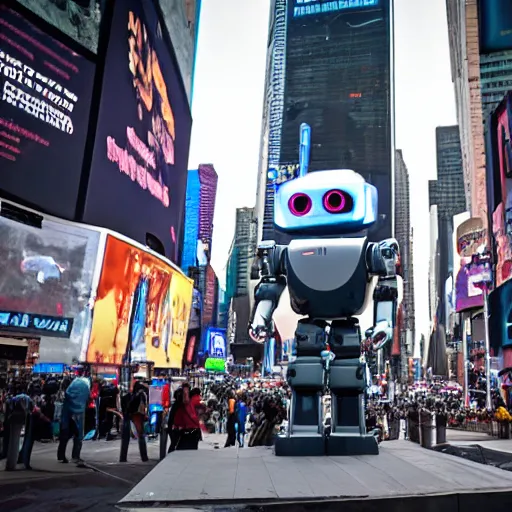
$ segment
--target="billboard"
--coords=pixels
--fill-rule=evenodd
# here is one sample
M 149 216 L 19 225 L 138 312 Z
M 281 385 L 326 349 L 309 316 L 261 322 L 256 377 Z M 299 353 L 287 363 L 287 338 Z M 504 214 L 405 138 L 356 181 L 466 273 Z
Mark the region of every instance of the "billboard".
M 139 248 L 108 234 L 99 284 L 93 310 L 93 320 L 90 338 L 85 357 L 86 362 L 105 364 L 125 364 L 129 362 L 152 361 L 156 368 L 181 368 L 187 333 L 192 298 L 193 282 L 165 261 Z
M 61 217 L 74 219 L 80 183 L 95 70 L 94 64 L 46 34 L 2 1 L 0 5 L 0 103 L 0 190 L 38 208 Z
M 500 286 L 512 277 L 512 145 L 510 136 L 512 131 L 512 95 L 508 94 L 504 101 L 500 104 L 491 118 L 487 128 L 488 132 L 486 138 L 486 151 L 488 155 L 488 177 L 487 181 L 489 202 L 489 210 L 493 212 L 491 221 L 496 254 L 496 268 L 495 272 L 496 286 Z
M 188 99 L 191 101 L 192 84 L 195 56 L 196 36 L 200 3 L 200 0 L 158 0 L 159 5 L 172 42 L 176 58 Z
M 160 22 L 153 0 L 123 0 L 115 3 L 106 60 L 96 137 L 83 221 L 109 228 L 145 244 L 148 232 L 157 237 L 163 244 L 167 258 L 179 263 L 185 200 L 191 121 L 190 109 L 165 32 Z
M 489 300 L 490 315 L 489 324 L 490 336 L 491 344 L 494 354 L 499 354 L 501 347 L 512 347 L 512 281 L 508 281 L 490 293 Z
M 512 49 L 512 2 L 509 0 L 479 0 L 479 29 L 480 53 L 489 53 L 510 50 Z
M 209 357 L 219 359 L 227 359 L 227 343 L 226 341 L 227 337 L 226 333 L 226 329 L 214 328 L 209 328 L 206 333 L 205 350 L 203 351 L 208 352 Z
M 97 53 L 102 10 L 99 7 L 105 3 L 102 1 L 97 2 L 89 0 L 16 0 L 19 3 L 61 31 L 91 52 Z
M 43 337 L 40 347 L 40 362 L 70 363 L 79 357 L 84 335 L 90 325 L 90 314 L 89 303 L 92 292 L 92 283 L 99 242 L 99 233 L 80 226 L 43 218 L 39 227 L 7 219 L 8 204 L 2 200 L 0 222 L 0 258 L 2 265 L 0 276 L 0 331 L 14 332 L 18 335 L 38 335 Z
M 196 359 L 196 355 L 198 351 L 200 344 L 201 332 L 201 328 L 197 329 L 189 329 L 188 334 L 187 332 L 186 348 L 184 352 L 183 365 L 187 365 L 194 364 Z
M 389 0 L 371 1 L 295 1 L 288 2 L 283 118 L 281 128 L 278 166 L 292 167 L 299 159 L 299 135 L 301 122 L 311 125 L 311 143 L 310 172 L 329 169 L 352 169 L 364 176 L 366 180 L 376 186 L 379 192 L 379 221 L 369 234 L 372 239 L 382 239 L 392 235 L 392 169 L 393 163 L 392 74 L 391 63 L 392 39 Z M 273 189 L 270 185 L 267 189 L 266 217 L 273 208 Z M 286 243 L 289 239 L 280 233 L 275 239 L 279 243 Z M 273 238 L 270 233 L 266 233 L 264 237 Z M 272 169 L 277 162 L 271 162 Z
M 471 257 L 479 252 L 486 244 L 487 233 L 481 218 L 471 218 L 459 224 L 456 228 L 457 252 L 459 256 L 458 264 L 454 264 L 454 273 L 456 272 L 455 284 L 456 304 L 456 311 L 459 312 L 469 309 L 483 306 L 483 299 L 482 290 L 473 284 L 480 279 L 480 269 L 476 266 L 472 266 L 469 270 L 466 266 L 471 262 Z

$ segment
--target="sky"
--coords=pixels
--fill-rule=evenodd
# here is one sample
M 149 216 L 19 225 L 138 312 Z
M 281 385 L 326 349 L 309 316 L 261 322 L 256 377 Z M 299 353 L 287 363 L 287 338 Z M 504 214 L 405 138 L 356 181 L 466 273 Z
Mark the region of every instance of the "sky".
M 236 207 L 255 205 L 257 174 L 259 157 L 270 0 L 202 0 L 195 73 L 192 112 L 193 122 L 189 169 L 197 168 L 198 163 L 213 163 L 219 176 L 212 247 L 212 264 L 221 282 L 225 281 L 225 266 L 234 231 Z M 395 102 L 396 148 L 401 149 L 409 171 L 411 192 L 411 221 L 414 231 L 414 264 L 417 337 L 429 333 L 428 292 L 429 232 L 428 179 L 436 179 L 435 127 L 456 124 L 454 89 L 451 79 L 445 0 L 395 0 Z

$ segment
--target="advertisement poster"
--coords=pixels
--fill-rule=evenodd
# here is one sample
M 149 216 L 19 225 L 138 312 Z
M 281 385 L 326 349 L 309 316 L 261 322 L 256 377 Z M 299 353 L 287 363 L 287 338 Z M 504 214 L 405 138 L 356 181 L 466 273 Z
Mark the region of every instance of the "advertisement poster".
M 38 319 L 40 328 L 46 331 L 39 333 L 44 336 L 40 348 L 40 362 L 50 362 L 71 363 L 73 358 L 79 358 L 83 336 L 90 323 L 90 311 L 88 305 L 91 297 L 92 281 L 99 241 L 99 233 L 77 225 L 70 225 L 51 220 L 43 219 L 41 228 L 37 228 L 8 219 L 0 216 L 0 260 L 2 264 L 0 275 L 0 310 L 3 314 L 10 313 L 9 326 L 15 327 L 14 323 L 18 323 L 17 331 L 19 335 L 30 332 L 34 334 L 34 320 Z M 52 338 L 50 330 L 56 327 L 59 322 L 57 335 Z M 14 316 L 14 312 L 28 315 L 25 319 L 23 315 Z
M 209 357 L 220 359 L 226 359 L 227 355 L 226 330 L 217 328 L 209 328 L 206 337 L 206 341 L 205 352 L 208 352 Z
M 322 14 L 342 11 L 348 9 L 358 9 L 378 6 L 380 0 L 293 0 L 293 16 L 296 17 Z
M 187 334 L 186 348 L 183 361 L 184 365 L 189 365 L 195 363 L 196 355 L 200 345 L 201 333 L 201 328 L 195 329 L 190 329 Z
M 496 287 L 500 286 L 512 276 L 512 150 L 511 139 L 512 109 L 511 94 L 506 99 L 498 108 L 494 116 L 493 126 L 496 131 L 497 151 L 493 151 L 497 160 L 493 168 L 494 172 L 499 174 L 498 187 L 501 193 L 497 195 L 501 201 L 497 206 L 492 216 L 492 226 L 497 255 L 496 270 Z
M 159 0 L 160 7 L 169 33 L 189 101 L 191 100 L 192 79 L 194 66 L 197 31 L 197 22 L 200 5 L 200 0 Z
M 482 290 L 474 285 L 475 282 L 480 282 L 482 269 L 477 266 L 472 266 L 469 270 L 466 266 L 471 262 L 471 257 L 479 252 L 486 245 L 486 231 L 480 218 L 471 218 L 461 223 L 456 229 L 457 247 L 457 253 L 459 257 L 458 265 L 454 265 L 454 272 L 457 272 L 455 281 L 456 305 L 456 311 L 459 312 L 472 308 L 483 306 L 483 299 Z
M 123 0 L 115 3 L 110 39 L 108 45 L 99 116 L 90 178 L 83 220 L 88 223 L 107 227 L 145 244 L 148 232 L 157 237 L 164 247 L 166 256 L 177 264 L 181 260 L 179 252 L 182 233 L 186 191 L 188 157 L 191 126 L 191 116 L 188 100 L 182 86 L 178 68 L 172 50 L 163 34 L 165 27 L 161 25 L 155 3 L 151 0 Z
M 79 188 L 88 124 L 95 65 L 44 33 L 26 20 L 18 13 L 0 2 L 0 118 L 0 190 L 17 197 L 47 212 L 70 219 L 74 218 Z
M 97 53 L 101 15 L 100 7 L 104 2 L 100 0 L 98 1 L 84 0 L 16 0 L 21 4 L 80 44 L 93 53 Z
M 152 361 L 156 368 L 181 368 L 191 306 L 193 282 L 159 258 L 110 235 L 107 239 L 104 259 L 93 312 L 93 319 L 90 339 L 85 358 L 87 362 L 106 364 L 125 364 L 129 362 Z

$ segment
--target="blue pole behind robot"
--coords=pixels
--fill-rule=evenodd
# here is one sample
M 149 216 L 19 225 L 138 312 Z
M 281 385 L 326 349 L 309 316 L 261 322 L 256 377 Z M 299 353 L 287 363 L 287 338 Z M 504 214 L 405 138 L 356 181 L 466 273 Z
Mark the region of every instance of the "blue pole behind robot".
M 311 128 L 304 123 L 300 129 L 299 170 L 297 178 L 275 186 L 274 225 L 278 231 L 296 236 L 288 245 L 277 245 L 273 240 L 259 243 L 251 277 L 259 279 L 254 293 L 255 301 L 249 325 L 249 334 L 256 342 L 265 342 L 273 333 L 272 317 L 284 288 L 288 287 L 292 310 L 305 318 L 299 321 L 295 332 L 296 359 L 288 365 L 287 378 L 292 394 L 287 435 L 276 439 L 275 455 L 292 456 L 379 454 L 375 436 L 365 430 L 365 392 L 368 386 L 366 361 L 361 355 L 361 331 L 356 315 L 362 314 L 373 298 L 374 304 L 374 326 L 366 331 L 365 336 L 373 342 L 375 350 L 379 350 L 391 339 L 396 317 L 397 290 L 396 271 L 399 255 L 397 241 L 391 238 L 377 243 L 368 241 L 366 232 L 378 219 L 377 189 L 353 171 L 343 169 L 308 172 L 311 137 Z M 322 395 L 326 392 L 331 395 L 331 430 L 329 437 L 324 436 Z

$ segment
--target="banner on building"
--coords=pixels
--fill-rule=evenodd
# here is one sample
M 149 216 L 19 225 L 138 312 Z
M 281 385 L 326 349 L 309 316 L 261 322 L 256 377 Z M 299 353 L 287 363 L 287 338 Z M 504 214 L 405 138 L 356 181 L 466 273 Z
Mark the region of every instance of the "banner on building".
M 471 257 L 480 251 L 485 248 L 487 233 L 481 218 L 474 217 L 463 222 L 456 228 L 457 252 L 459 259 L 458 264 L 454 264 L 454 273 L 456 272 L 455 286 L 456 300 L 456 311 L 460 312 L 470 308 L 481 307 L 483 304 L 483 299 L 482 290 L 474 284 L 480 281 L 481 270 L 478 266 L 474 265 L 469 268 L 467 266 L 471 261 Z

